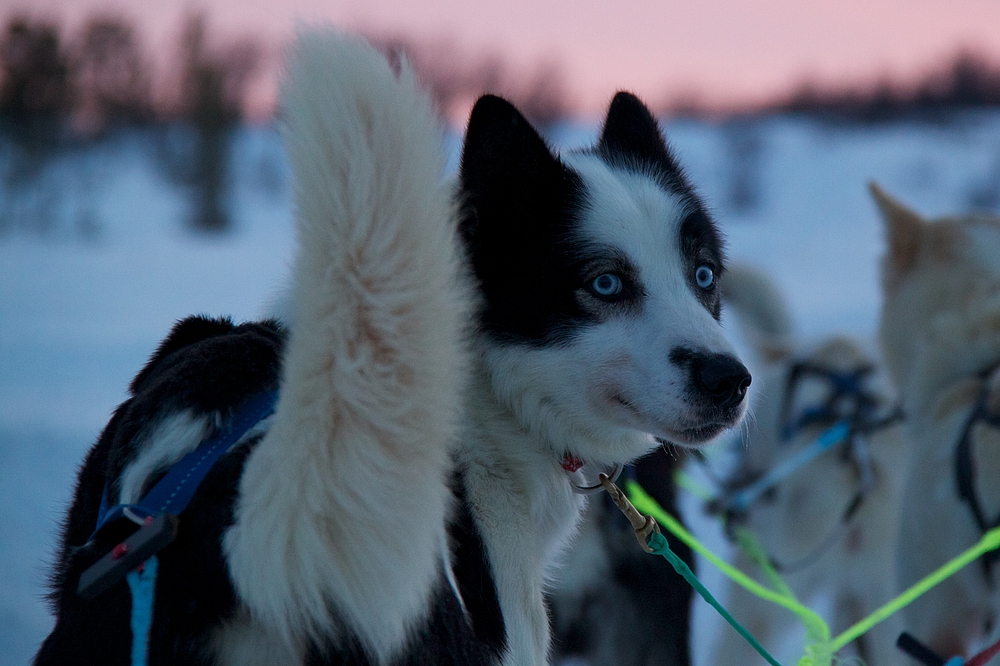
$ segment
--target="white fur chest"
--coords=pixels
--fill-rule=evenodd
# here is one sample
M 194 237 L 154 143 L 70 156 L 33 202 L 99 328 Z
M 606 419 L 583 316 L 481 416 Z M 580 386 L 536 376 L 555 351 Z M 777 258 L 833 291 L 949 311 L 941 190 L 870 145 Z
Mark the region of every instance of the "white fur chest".
M 543 594 L 548 577 L 576 529 L 585 501 L 583 497 L 572 492 L 568 479 L 552 455 L 518 428 L 512 419 L 499 418 L 499 414 L 480 414 L 459 456 L 465 472 L 467 498 L 483 539 L 494 577 L 506 631 L 507 647 L 503 661 L 504 666 L 540 666 L 548 663 L 549 625 Z

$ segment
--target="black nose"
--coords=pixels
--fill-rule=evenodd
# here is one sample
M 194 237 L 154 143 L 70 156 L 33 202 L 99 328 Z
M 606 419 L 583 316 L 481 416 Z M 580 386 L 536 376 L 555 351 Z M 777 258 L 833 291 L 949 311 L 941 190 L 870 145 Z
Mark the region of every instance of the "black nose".
M 752 379 L 748 370 L 738 359 L 725 354 L 695 354 L 691 362 L 692 380 L 699 393 L 720 408 L 728 408 L 738 405 L 744 398 Z

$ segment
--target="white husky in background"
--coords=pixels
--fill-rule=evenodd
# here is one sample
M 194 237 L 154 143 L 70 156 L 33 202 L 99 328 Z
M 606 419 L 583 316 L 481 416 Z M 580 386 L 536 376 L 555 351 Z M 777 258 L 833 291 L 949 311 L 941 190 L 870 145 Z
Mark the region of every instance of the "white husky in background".
M 913 445 L 912 463 L 905 483 L 898 556 L 900 584 L 910 585 L 972 545 L 981 537 L 983 528 L 995 525 L 1000 517 L 1000 345 L 1000 219 L 979 214 L 926 221 L 873 185 L 872 190 L 884 220 L 888 245 L 882 268 L 884 300 L 880 326 L 881 342 L 890 373 L 899 388 Z M 995 638 L 1000 596 L 998 561 L 990 557 L 972 564 L 904 609 L 905 629 L 942 656 L 967 655 L 988 638 Z
M 739 452 L 739 463 L 726 483 L 730 498 L 811 445 L 840 419 L 854 422 L 851 441 L 836 444 L 776 483 L 744 509 L 730 513 L 728 528 L 749 527 L 794 593 L 804 603 L 816 602 L 821 593 L 833 598 L 832 630 L 836 633 L 847 628 L 895 596 L 893 561 L 900 492 L 907 450 L 900 421 L 891 419 L 895 400 L 873 357 L 859 342 L 838 335 L 798 352 L 782 295 L 766 276 L 745 265 L 731 266 L 723 283 L 725 303 L 735 315 L 758 358 L 753 417 L 747 424 Z M 765 646 L 775 645 L 782 635 L 797 624 L 794 616 L 781 607 L 761 601 L 739 586 L 732 586 L 730 609 Z M 902 626 L 897 616 L 882 622 L 859 640 L 858 654 L 873 666 L 907 663 L 905 656 L 894 647 Z M 726 628 L 717 648 L 714 664 L 721 666 L 744 666 L 759 659 L 743 638 Z M 737 548 L 736 565 L 747 572 L 760 572 L 743 551 Z
M 549 624 L 542 592 L 560 551 L 568 545 L 585 502 L 575 489 L 605 470 L 651 451 L 661 441 L 697 446 L 740 422 L 751 377 L 722 333 L 718 282 L 725 268 L 719 235 L 643 103 L 625 92 L 615 96 L 595 148 L 558 157 L 514 107 L 494 95 L 479 99 L 469 120 L 457 193 L 441 182 L 441 140 L 428 103 L 405 66 L 398 78 L 377 52 L 356 41 L 319 31 L 299 38 L 282 95 L 285 140 L 294 174 L 299 246 L 293 273 L 291 332 L 272 322 L 234 326 L 229 321 L 192 318 L 178 325 L 137 379 L 82 469 L 54 578 L 57 624 L 35 663 L 129 663 L 128 587 L 122 579 L 90 602 L 74 595 L 80 572 L 116 546 L 107 536 L 89 539 L 103 494 L 113 503 L 133 503 L 147 485 L 258 392 L 281 390 L 275 413 L 220 459 L 182 514 L 175 541 L 161 551 L 149 651 L 159 663 L 274 664 L 444 664 L 540 666 L 549 660 Z M 467 271 L 479 291 L 471 344 L 463 334 L 471 300 L 459 277 Z M 456 225 L 469 270 L 460 272 Z

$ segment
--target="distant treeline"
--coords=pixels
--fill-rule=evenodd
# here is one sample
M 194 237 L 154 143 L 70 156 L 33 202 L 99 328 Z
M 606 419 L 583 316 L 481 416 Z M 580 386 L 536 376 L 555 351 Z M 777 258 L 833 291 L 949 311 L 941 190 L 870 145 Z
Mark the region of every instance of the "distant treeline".
M 219 231 L 232 227 L 228 196 L 231 186 L 233 137 L 246 118 L 254 85 L 276 74 L 279 50 L 249 37 L 226 43 L 208 33 L 204 16 L 192 15 L 181 25 L 176 45 L 153 53 L 128 18 L 108 14 L 95 16 L 73 30 L 26 13 L 8 16 L 0 28 L 0 234 L 15 229 L 51 230 L 53 212 L 67 195 L 66 183 L 55 180 L 53 165 L 61 158 L 84 153 L 137 127 L 148 137 L 155 164 L 166 181 L 184 192 L 191 203 L 190 225 L 193 229 Z M 464 51 L 449 40 L 419 41 L 397 36 L 376 35 L 369 38 L 397 67 L 404 59 L 411 64 L 444 117 L 458 119 L 482 92 L 503 93 L 542 128 L 569 114 L 571 105 L 562 71 L 553 62 L 526 69 L 515 67 L 497 54 Z M 76 225 L 83 230 L 97 227 L 100 222 L 84 221 Z M 78 173 L 79 180 L 94 179 L 92 175 Z
M 225 46 L 206 39 L 205 20 L 199 14 L 188 19 L 173 53 L 157 56 L 158 70 L 134 26 L 123 17 L 109 15 L 92 18 L 75 32 L 63 31 L 57 23 L 16 15 L 8 19 L 0 37 L 0 119 L 57 118 L 67 122 L 71 130 L 90 134 L 118 124 L 138 124 L 181 120 L 202 123 L 214 118 L 221 122 L 237 120 L 245 112 L 248 92 L 255 76 L 276 71 L 270 58 L 275 52 L 248 38 Z M 562 71 L 553 63 L 545 62 L 532 69 L 520 70 L 495 53 L 469 53 L 448 40 L 419 41 L 400 36 L 374 35 L 370 40 L 397 64 L 405 57 L 430 92 L 442 114 L 451 117 L 463 110 L 479 95 L 486 91 L 504 93 L 533 120 L 543 125 L 568 115 L 571 107 Z
M 929 72 L 914 83 L 907 83 L 885 80 L 875 85 L 846 88 L 823 88 L 812 85 L 803 85 L 787 98 L 763 110 L 767 112 L 793 112 L 866 122 L 888 121 L 904 118 L 926 118 L 945 117 L 953 111 L 1000 106 L 1000 65 L 975 52 L 961 51 L 940 69 Z
M 171 61 L 174 66 L 164 71 L 155 68 L 134 27 L 123 17 L 99 16 L 87 21 L 77 33 L 64 33 L 56 23 L 16 15 L 8 19 L 0 37 L 0 119 L 16 122 L 36 118 L 69 121 L 73 128 L 87 134 L 117 123 L 137 124 L 180 119 L 203 123 L 208 116 L 225 122 L 242 116 L 248 85 L 261 63 L 263 48 L 249 39 L 226 45 L 208 44 L 203 16 L 194 15 L 185 24 Z
M 243 120 L 250 91 L 257 77 L 274 75 L 277 51 L 248 37 L 224 45 L 208 37 L 203 16 L 192 15 L 183 26 L 173 51 L 153 57 L 128 19 L 114 15 L 95 16 L 74 31 L 63 30 L 57 23 L 17 14 L 8 17 L 0 35 L 0 123 L 57 119 L 77 134 L 94 134 L 114 125 L 185 121 L 196 124 L 223 126 Z M 419 40 L 400 35 L 379 34 L 369 38 L 397 64 L 404 58 L 413 66 L 443 115 L 456 120 L 482 92 L 497 92 L 508 97 L 541 127 L 571 114 L 574 105 L 563 70 L 555 62 L 544 62 L 531 67 L 517 67 L 497 53 L 471 51 L 447 40 Z M 955 109 L 1000 106 L 1000 65 L 972 52 L 962 52 L 913 83 L 888 80 L 875 84 L 840 88 L 805 83 L 790 93 L 756 109 L 751 115 L 791 112 L 865 121 L 890 120 L 903 117 L 945 114 Z M 721 110 L 682 104 L 664 110 L 685 115 L 719 115 Z
M 261 66 L 265 52 L 260 43 L 247 39 L 221 44 L 208 38 L 203 16 L 193 15 L 183 25 L 175 52 L 153 59 L 129 21 L 115 16 L 98 16 L 88 21 L 76 32 L 63 32 L 56 23 L 17 15 L 10 17 L 0 33 L 0 139 L 5 143 L 0 171 L 4 209 L 0 211 L 0 230 L 23 228 L 48 229 L 52 224 L 50 211 L 56 208 L 66 186 L 46 177 L 58 157 L 82 151 L 99 141 L 114 140 L 116 129 L 146 128 L 162 174 L 166 180 L 187 193 L 192 203 L 190 225 L 195 229 L 218 231 L 232 226 L 226 200 L 230 180 L 232 136 L 242 122 L 250 84 Z

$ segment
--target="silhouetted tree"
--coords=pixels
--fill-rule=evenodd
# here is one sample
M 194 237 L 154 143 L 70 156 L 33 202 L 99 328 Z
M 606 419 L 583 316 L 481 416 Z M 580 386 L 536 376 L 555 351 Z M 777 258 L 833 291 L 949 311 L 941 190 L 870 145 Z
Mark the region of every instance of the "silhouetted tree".
M 241 119 L 248 85 L 261 60 L 261 49 L 247 40 L 213 52 L 206 44 L 204 16 L 195 16 L 188 21 L 181 40 L 183 70 L 180 92 L 180 118 L 190 123 L 194 135 L 189 151 L 167 156 L 168 171 L 174 180 L 190 187 L 195 202 L 191 224 L 194 228 L 210 231 L 221 231 L 229 228 L 231 223 L 224 203 L 229 184 L 231 141 Z
M 10 120 L 25 120 L 38 116 L 55 117 L 64 113 L 68 107 L 71 94 L 69 82 L 69 66 L 61 48 L 58 30 L 55 25 L 43 22 L 36 22 L 20 17 L 15 17 L 8 24 L 0 45 L 0 58 L 3 70 L 3 78 L 0 84 L 0 115 Z
M 67 60 L 62 48 L 58 28 L 53 24 L 15 16 L 8 23 L 0 40 L 0 61 L 2 69 L 0 84 L 0 133 L 8 145 L 8 154 L 3 162 L 2 180 L 7 195 L 4 207 L 0 212 L 0 230 L 16 225 L 31 226 L 43 232 L 50 228 L 57 190 L 49 187 L 32 188 L 63 143 L 62 121 L 65 117 L 72 97 Z
M 92 133 L 102 130 L 109 124 L 136 124 L 150 122 L 153 117 L 151 94 L 151 71 L 137 41 L 133 27 L 120 18 L 107 16 L 92 19 L 85 26 L 73 54 L 73 76 L 77 93 L 74 108 L 77 129 Z

